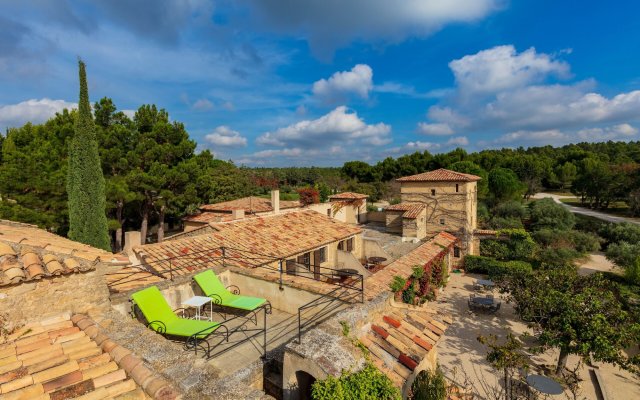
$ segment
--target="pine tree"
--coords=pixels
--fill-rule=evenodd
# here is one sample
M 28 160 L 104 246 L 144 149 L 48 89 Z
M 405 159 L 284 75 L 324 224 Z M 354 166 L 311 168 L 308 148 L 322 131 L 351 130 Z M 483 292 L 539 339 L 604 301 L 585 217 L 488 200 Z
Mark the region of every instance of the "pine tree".
M 105 212 L 106 205 L 105 190 L 105 182 L 101 166 L 96 136 L 96 132 L 89 102 L 86 78 L 85 64 L 79 59 L 80 96 L 77 119 L 75 125 L 74 135 L 69 151 L 69 167 L 67 177 L 67 186 L 69 209 L 69 238 L 95 247 L 110 251 L 110 241 L 108 233 L 108 224 Z

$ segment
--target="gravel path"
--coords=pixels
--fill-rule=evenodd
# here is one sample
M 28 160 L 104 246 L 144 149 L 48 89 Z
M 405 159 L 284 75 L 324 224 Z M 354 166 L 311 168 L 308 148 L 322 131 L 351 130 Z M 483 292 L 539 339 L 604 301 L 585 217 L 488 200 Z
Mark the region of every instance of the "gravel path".
M 610 214 L 581 207 L 572 206 L 564 203 L 562 203 L 560 199 L 575 198 L 575 196 L 563 196 L 547 193 L 537 193 L 532 197 L 536 199 L 549 198 L 553 199 L 556 203 L 561 204 L 569 209 L 571 212 L 596 218 L 609 222 L 619 223 L 622 222 L 627 222 L 640 225 L 640 221 L 638 219 L 626 217 L 617 216 Z

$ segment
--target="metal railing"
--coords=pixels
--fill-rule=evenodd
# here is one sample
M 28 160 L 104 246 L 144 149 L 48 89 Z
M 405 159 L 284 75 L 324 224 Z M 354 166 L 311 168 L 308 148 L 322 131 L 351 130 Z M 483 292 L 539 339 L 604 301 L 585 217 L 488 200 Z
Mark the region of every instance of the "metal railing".
M 289 261 L 273 255 L 257 253 L 249 249 L 238 247 L 222 246 L 170 256 L 162 259 L 145 261 L 143 264 L 130 266 L 127 271 L 120 271 L 109 274 L 122 276 L 110 282 L 110 286 L 146 280 L 150 275 L 166 280 L 174 280 L 176 276 L 188 275 L 217 265 L 222 267 L 259 268 L 273 272 L 278 275 L 279 288 L 283 290 L 285 276 L 292 276 L 322 282 L 360 292 L 363 300 L 364 296 L 364 279 L 362 275 L 351 270 L 330 268 L 312 264 L 305 264 Z M 277 267 L 271 266 L 277 263 Z
M 321 323 L 325 318 L 330 316 L 339 311 L 340 307 L 345 304 L 353 304 L 353 300 L 357 298 L 357 293 L 354 293 L 342 287 L 338 287 L 332 291 L 317 298 L 305 304 L 298 308 L 298 343 L 301 343 L 301 337 L 304 329 Z M 306 323 L 303 322 L 303 313 L 307 310 L 322 306 L 322 308 L 316 311 L 311 318 L 307 319 Z M 359 302 L 363 303 L 363 298 L 360 296 Z

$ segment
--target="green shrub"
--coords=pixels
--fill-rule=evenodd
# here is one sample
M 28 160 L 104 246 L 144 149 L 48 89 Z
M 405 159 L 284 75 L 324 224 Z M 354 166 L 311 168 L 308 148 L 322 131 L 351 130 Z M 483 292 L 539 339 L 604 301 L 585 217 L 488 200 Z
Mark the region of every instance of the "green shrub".
M 530 204 L 530 218 L 531 224 L 534 230 L 542 229 L 546 228 L 560 230 L 571 230 L 575 224 L 575 216 L 564 206 L 557 203 L 551 199 L 546 198 L 544 199 L 535 201 Z
M 571 240 L 575 248 L 578 252 L 583 254 L 591 252 L 600 250 L 600 246 L 601 238 L 595 234 L 591 233 L 581 232 L 575 230 L 571 232 Z
M 343 372 L 341 376 L 337 378 L 330 375 L 327 379 L 316 381 L 312 387 L 312 399 L 317 400 L 353 400 L 364 399 L 401 400 L 401 395 L 399 390 L 395 387 L 390 379 L 371 364 L 367 363 L 361 371 L 355 372 Z
M 437 367 L 435 371 L 426 370 L 419 372 L 411 386 L 411 395 L 408 397 L 413 400 L 445 400 L 447 396 L 447 386 L 445 378 L 439 367 Z
M 391 282 L 389 286 L 392 292 L 396 293 L 404 289 L 406 285 L 406 279 L 405 279 L 397 275 L 393 277 L 393 281 Z
M 493 229 L 522 229 L 523 225 L 522 220 L 518 218 L 508 217 L 493 217 L 487 224 L 488 228 Z
M 483 256 L 498 259 L 508 259 L 511 254 L 509 247 L 506 241 L 498 240 L 481 240 L 480 243 L 480 254 Z
M 407 288 L 403 291 L 402 295 L 402 299 L 404 303 L 409 304 L 414 304 L 416 295 L 416 288 L 415 281 L 411 281 L 411 282 Z
M 496 206 L 493 211 L 494 216 L 500 218 L 512 218 L 521 219 L 525 218 L 526 214 L 526 210 L 523 204 L 519 201 L 507 201 L 509 202 L 502 203 Z
M 571 266 L 575 260 L 582 256 L 579 252 L 572 248 L 557 248 L 549 247 L 538 251 L 536 258 L 541 267 L 556 267 Z
M 465 257 L 464 263 L 466 272 L 473 273 L 486 274 L 493 278 L 499 278 L 507 275 L 511 275 L 519 273 L 527 273 L 532 271 L 532 267 L 530 263 L 522 261 L 499 261 L 489 257 L 479 256 L 472 256 L 470 255 Z
M 507 262 L 498 262 L 494 263 L 489 271 L 489 275 L 493 278 L 500 278 L 506 276 L 511 276 L 515 274 L 524 274 L 532 272 L 532 266 L 530 263 L 523 261 L 509 261 Z
M 413 267 L 412 268 L 412 276 L 414 279 L 419 280 L 424 276 L 425 272 L 424 267 L 417 265 Z
M 601 225 L 598 231 L 599 236 L 605 239 L 609 243 L 620 243 L 618 242 L 636 243 L 640 243 L 640 226 L 626 222 L 621 223 L 610 223 Z
M 373 205 L 373 204 L 368 203 L 367 206 L 367 212 L 376 212 L 378 211 L 378 207 Z
M 574 249 L 579 253 L 584 254 L 590 252 L 600 250 L 600 239 L 597 235 L 590 233 L 582 232 L 574 230 L 570 231 L 564 231 L 548 229 L 541 229 L 533 233 L 533 237 L 536 242 L 544 247 L 552 247 L 557 248 L 561 247 Z
M 523 229 L 502 229 L 498 231 L 498 238 L 495 240 L 482 240 L 480 243 L 480 254 L 487 257 L 491 257 L 500 260 L 520 260 L 532 258 L 537 248 L 537 244 L 533 239 L 530 234 Z M 506 236 L 508 239 L 503 238 Z

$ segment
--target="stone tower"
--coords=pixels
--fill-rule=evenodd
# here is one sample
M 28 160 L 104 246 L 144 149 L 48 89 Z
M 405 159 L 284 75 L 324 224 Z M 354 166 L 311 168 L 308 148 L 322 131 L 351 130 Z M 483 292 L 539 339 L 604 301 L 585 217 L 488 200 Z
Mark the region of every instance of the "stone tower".
M 440 169 L 397 179 L 401 186 L 401 206 L 396 205 L 395 208 L 408 208 L 412 205 L 422 205 L 424 209 L 424 218 L 417 219 L 417 231 L 429 237 L 434 235 L 441 231 L 445 231 L 455 235 L 460 239 L 460 249 L 463 254 L 477 254 L 478 250 L 474 244 L 473 236 L 477 226 L 477 183 L 481 178 L 477 176 L 444 169 Z M 416 214 L 415 210 L 413 213 L 406 213 L 409 218 Z M 416 239 L 422 239 L 422 234 Z

